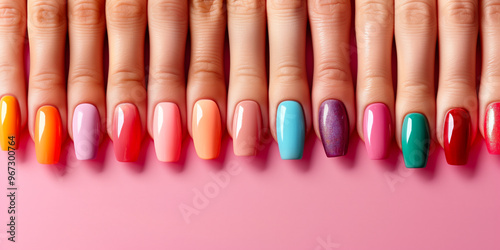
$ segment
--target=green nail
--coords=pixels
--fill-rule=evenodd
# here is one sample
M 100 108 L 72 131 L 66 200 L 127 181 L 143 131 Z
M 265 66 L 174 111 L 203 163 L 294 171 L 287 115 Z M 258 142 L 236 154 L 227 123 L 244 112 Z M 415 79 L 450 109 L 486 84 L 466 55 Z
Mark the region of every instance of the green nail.
M 402 130 L 401 139 L 403 155 L 405 164 L 407 168 L 422 168 L 426 166 L 427 161 L 429 152 L 429 148 L 431 140 L 430 136 L 429 127 L 427 120 L 425 116 L 419 113 L 411 113 L 405 116 Z

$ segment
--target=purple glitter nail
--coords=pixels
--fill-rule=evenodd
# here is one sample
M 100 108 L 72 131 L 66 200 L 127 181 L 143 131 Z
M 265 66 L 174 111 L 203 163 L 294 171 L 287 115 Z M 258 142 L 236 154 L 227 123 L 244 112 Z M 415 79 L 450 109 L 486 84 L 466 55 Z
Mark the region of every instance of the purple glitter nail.
M 344 104 L 340 101 L 331 99 L 329 100 L 325 100 L 321 105 L 319 111 L 319 128 L 321 137 L 325 152 L 328 157 L 333 157 L 342 156 L 347 153 L 349 140 L 349 119 Z

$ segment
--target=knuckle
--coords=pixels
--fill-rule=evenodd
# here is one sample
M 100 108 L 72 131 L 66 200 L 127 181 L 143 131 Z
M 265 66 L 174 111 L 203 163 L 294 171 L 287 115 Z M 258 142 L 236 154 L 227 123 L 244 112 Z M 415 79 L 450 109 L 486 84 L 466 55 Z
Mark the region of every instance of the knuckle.
M 30 19 L 32 25 L 37 28 L 58 28 L 64 26 L 66 22 L 65 11 L 65 6 L 64 6 L 56 1 L 51 1 L 46 0 L 42 1 L 38 1 L 33 4 L 31 8 L 31 12 Z
M 108 17 L 110 22 L 115 23 L 135 23 L 144 19 L 145 17 L 145 7 L 139 1 L 135 0 L 119 0 L 114 2 L 109 6 L 108 13 Z
M 17 29 L 21 28 L 24 24 L 24 19 L 25 15 L 23 11 L 19 8 L 13 5 L 9 4 L 3 4 L 1 5 L 0 6 L 0 27 L 3 27 Z
M 492 1 L 484 1 L 483 14 L 482 16 L 484 24 L 491 26 L 495 25 L 496 26 L 500 26 L 500 1 L 498 0 L 494 0 Z
M 228 0 L 227 4 L 228 6 L 228 10 L 231 12 L 246 14 L 257 13 L 265 10 L 265 0 Z
M 323 82 L 344 82 L 348 81 L 352 78 L 348 69 L 348 65 L 342 65 L 341 63 L 337 62 L 328 62 L 324 63 L 320 63 L 317 68 L 317 79 Z
M 239 66 L 234 69 L 234 75 L 236 79 L 239 79 L 244 78 L 248 81 L 255 82 L 265 82 L 266 80 L 266 74 L 255 67 L 251 66 Z
M 82 68 L 76 68 L 71 71 L 68 79 L 68 83 L 71 84 L 83 84 L 90 85 L 101 84 L 103 80 L 103 79 L 102 75 L 98 73 L 94 70 Z
M 301 67 L 297 65 L 289 64 L 285 64 L 278 66 L 278 67 L 275 72 L 275 76 L 278 81 L 282 82 L 286 82 L 299 81 L 305 79 L 305 70 Z
M 410 99 L 419 100 L 427 100 L 422 98 L 434 97 L 434 87 L 429 83 L 425 81 L 421 80 L 406 80 L 398 84 L 398 96 L 400 93 L 402 98 L 406 97 L 410 97 Z
M 97 0 L 77 0 L 73 2 L 69 12 L 70 21 L 76 24 L 89 25 L 96 25 L 102 23 L 103 19 L 103 9 L 102 2 Z
M 345 20 L 350 17 L 350 0 L 312 0 L 312 6 L 311 10 L 313 14 L 326 15 L 333 15 L 333 17 L 339 20 Z
M 436 15 L 434 9 L 428 2 L 422 1 L 410 1 L 403 4 L 399 7 L 397 12 L 400 17 L 401 23 L 402 23 L 408 26 L 427 26 L 425 27 L 433 26 L 436 20 Z
M 222 64 L 222 62 L 216 59 L 214 61 L 213 57 L 208 59 L 197 59 L 191 63 L 191 66 L 189 71 L 191 76 L 195 77 L 211 79 L 220 80 L 224 80 L 224 74 Z
M 366 23 L 374 23 L 379 24 L 385 26 L 389 24 L 389 20 L 392 20 L 392 11 L 386 3 L 371 0 L 363 3 L 359 8 L 359 14 L 365 19 Z
M 163 21 L 180 21 L 187 22 L 188 18 L 187 3 L 186 1 L 172 0 L 163 0 L 157 2 L 151 6 L 149 16 L 152 20 Z
M 40 73 L 37 73 L 30 76 L 30 80 L 29 82 L 30 86 L 30 90 L 39 91 L 48 91 L 52 92 L 56 89 L 60 89 L 64 84 L 64 77 L 59 74 L 55 73 L 44 72 Z
M 150 77 L 149 81 L 152 83 L 181 83 L 183 84 L 185 80 L 184 73 L 178 70 L 174 70 L 170 67 L 161 67 L 150 71 Z
M 144 79 L 144 75 L 143 71 L 139 70 L 123 69 L 119 70 L 114 71 L 116 72 L 111 73 L 109 77 L 110 83 L 111 85 L 119 87 L 120 86 L 128 87 L 138 85 L 143 85 Z
M 476 24 L 477 18 L 477 7 L 475 3 L 470 1 L 453 1 L 445 6 L 444 13 L 444 17 L 446 21 L 451 24 L 460 25 L 471 25 Z
M 303 9 L 305 6 L 305 0 L 268 0 L 269 5 L 272 9 L 280 11 L 294 11 Z
M 225 12 L 225 8 L 224 1 L 222 0 L 191 0 L 192 5 L 191 6 L 193 11 L 194 11 L 198 13 L 209 14 L 221 14 Z

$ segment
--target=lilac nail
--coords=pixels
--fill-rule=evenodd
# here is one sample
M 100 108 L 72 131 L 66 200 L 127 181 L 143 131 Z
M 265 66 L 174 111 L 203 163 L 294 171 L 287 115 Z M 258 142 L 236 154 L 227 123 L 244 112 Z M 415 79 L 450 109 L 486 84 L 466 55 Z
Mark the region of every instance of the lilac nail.
M 75 109 L 73 116 L 73 124 L 72 129 L 76 156 L 78 160 L 87 160 L 94 159 L 96 155 L 99 143 L 100 131 L 100 118 L 99 113 L 97 109 L 94 105 L 84 103 L 77 106 Z
M 328 157 L 333 157 L 342 156 L 347 153 L 349 140 L 349 119 L 344 104 L 340 101 L 331 99 L 329 100 L 325 100 L 321 105 L 319 111 L 319 129 L 325 152 Z

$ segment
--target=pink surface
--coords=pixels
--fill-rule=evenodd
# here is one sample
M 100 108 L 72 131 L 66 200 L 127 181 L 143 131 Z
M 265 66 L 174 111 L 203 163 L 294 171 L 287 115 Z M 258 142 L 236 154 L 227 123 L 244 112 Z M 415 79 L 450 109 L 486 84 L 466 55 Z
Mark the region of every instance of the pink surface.
M 352 138 L 347 156 L 333 159 L 326 158 L 320 141 L 312 134 L 307 138 L 303 160 L 286 161 L 280 160 L 277 144 L 269 139 L 260 150 L 258 157 L 242 158 L 233 155 L 232 142 L 226 135 L 219 159 L 212 161 L 201 160 L 196 156 L 191 138 L 186 139 L 179 163 L 162 163 L 157 160 L 151 139 L 145 139 L 138 163 L 120 163 L 115 160 L 112 143 L 108 139 L 100 148 L 97 161 L 76 161 L 72 142 L 68 142 L 63 149 L 61 163 L 52 167 L 36 163 L 34 145 L 25 131 L 17 155 L 17 230 L 16 243 L 7 242 L 7 193 L 6 152 L 1 153 L 0 161 L 4 169 L 0 173 L 0 249 L 180 249 L 447 249 L 500 249 L 500 194 L 500 157 L 489 155 L 482 139 L 478 139 L 472 149 L 468 166 L 447 166 L 443 150 L 434 146 L 426 169 L 405 169 L 401 154 L 393 142 L 389 158 L 381 161 L 369 161 L 365 146 L 355 134 Z

